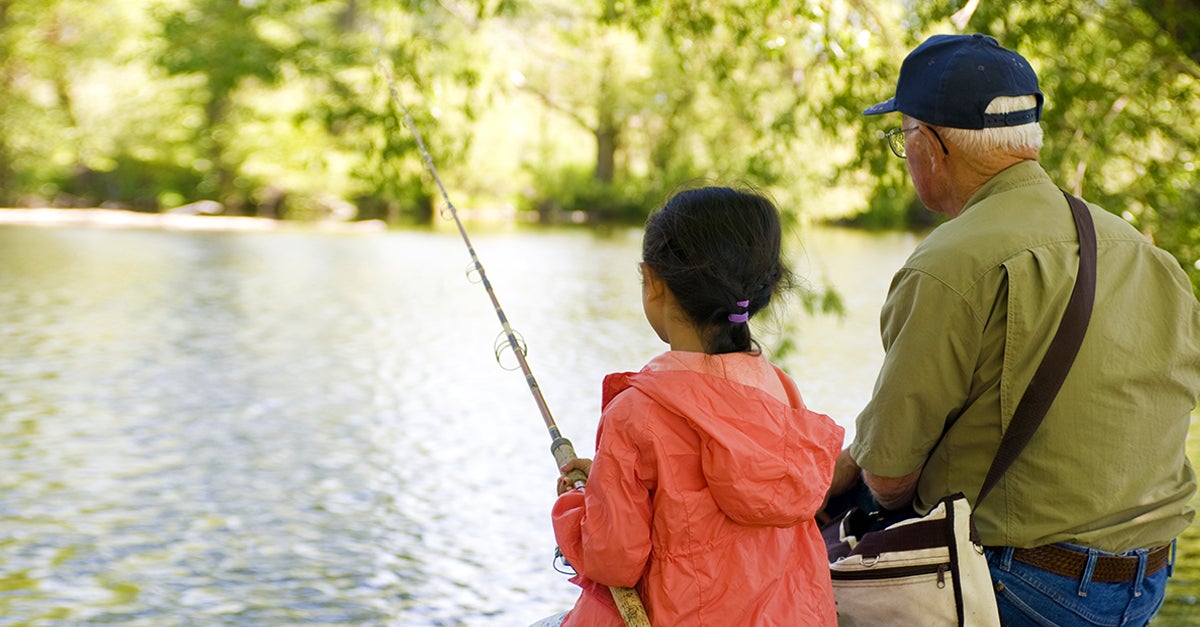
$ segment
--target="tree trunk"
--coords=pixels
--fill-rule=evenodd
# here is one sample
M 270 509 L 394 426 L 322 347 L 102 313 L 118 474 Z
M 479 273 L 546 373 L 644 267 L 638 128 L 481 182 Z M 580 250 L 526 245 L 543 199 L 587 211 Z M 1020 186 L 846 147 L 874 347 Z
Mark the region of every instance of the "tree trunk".
M 597 103 L 597 122 L 593 133 L 596 139 L 596 162 L 594 174 L 594 179 L 599 182 L 608 184 L 613 182 L 615 174 L 615 157 L 620 129 L 617 122 L 610 91 L 610 85 L 609 74 L 611 70 L 611 58 L 607 53 L 602 63 Z
M 6 112 L 11 94 L 12 72 L 9 67 L 11 56 L 10 44 L 5 36 L 9 31 L 9 21 L 8 12 L 10 5 L 10 0 L 0 0 L 0 206 L 11 206 L 15 198 L 12 188 L 14 177 L 9 146 L 9 135 L 10 131 L 8 122 L 11 118 Z
M 226 153 L 226 143 L 222 134 L 229 104 L 228 92 L 223 91 L 213 94 L 206 107 L 207 123 L 207 154 L 212 172 L 216 179 L 217 200 L 226 206 L 226 214 L 243 215 L 246 208 L 244 203 L 236 196 L 235 173 L 227 162 Z
M 599 182 L 607 184 L 613 182 L 615 173 L 615 155 L 617 144 L 617 130 L 610 127 L 602 127 L 595 130 L 594 134 L 596 139 L 596 164 L 594 174 L 594 179 Z
M 357 28 L 358 20 L 358 13 L 357 0 L 347 0 L 346 5 L 340 13 L 338 17 L 338 27 L 344 33 L 354 32 Z

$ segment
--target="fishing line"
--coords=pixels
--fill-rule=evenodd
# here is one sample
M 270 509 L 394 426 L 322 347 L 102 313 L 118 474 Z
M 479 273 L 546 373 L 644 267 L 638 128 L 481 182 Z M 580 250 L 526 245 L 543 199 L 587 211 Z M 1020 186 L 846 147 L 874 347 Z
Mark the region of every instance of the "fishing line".
M 413 135 L 426 166 L 437 185 L 445 204 L 441 213 L 444 218 L 453 219 L 472 259 L 468 271 L 468 280 L 474 275 L 485 288 L 492 303 L 503 330 L 494 347 L 498 363 L 501 354 L 507 346 L 515 357 L 551 437 L 551 452 L 560 468 L 576 456 L 571 442 L 562 437 L 526 360 L 526 347 L 524 341 L 511 327 L 455 207 L 451 201 L 428 151 L 408 109 L 400 98 L 398 89 L 391 73 L 385 65 L 378 49 L 374 50 L 379 68 L 388 84 L 391 101 L 402 111 L 404 124 Z M 609 586 L 618 610 L 627 627 L 650 627 L 649 619 L 637 593 L 633 588 Z M 581 470 L 575 470 L 568 474 L 575 488 L 583 487 L 587 477 Z

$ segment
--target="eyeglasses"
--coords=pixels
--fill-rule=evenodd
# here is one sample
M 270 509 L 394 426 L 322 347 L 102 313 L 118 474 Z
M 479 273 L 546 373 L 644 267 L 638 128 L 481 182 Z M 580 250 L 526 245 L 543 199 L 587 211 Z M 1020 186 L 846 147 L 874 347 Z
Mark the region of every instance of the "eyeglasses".
M 905 137 L 904 133 L 917 130 L 921 127 L 915 126 L 910 128 L 895 127 L 887 131 L 883 136 L 892 152 L 898 157 L 904 159 L 906 158 L 905 143 Z M 942 149 L 944 154 L 948 154 L 948 149 L 940 136 L 933 127 L 926 126 L 934 135 Z

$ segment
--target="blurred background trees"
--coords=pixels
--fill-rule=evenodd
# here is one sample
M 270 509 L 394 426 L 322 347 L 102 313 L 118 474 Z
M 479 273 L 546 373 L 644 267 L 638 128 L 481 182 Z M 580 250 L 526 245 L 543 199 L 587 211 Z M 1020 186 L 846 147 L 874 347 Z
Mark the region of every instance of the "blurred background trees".
M 391 69 L 458 207 L 541 221 L 638 221 L 674 187 L 700 180 L 759 186 L 795 216 L 885 229 L 924 226 L 935 218 L 918 204 L 902 164 L 878 141 L 878 132 L 897 121 L 862 117 L 861 109 L 891 94 L 903 56 L 934 32 L 985 32 L 1025 54 L 1038 70 L 1046 96 L 1044 163 L 1059 183 L 1117 212 L 1175 255 L 1196 280 L 1200 255 L 1200 124 L 1200 0 L 1095 0 L 1006 3 L 989 0 L 910 2 L 899 0 L 733 0 L 705 3 L 683 0 L 192 0 L 0 0 L 0 206 L 111 206 L 161 212 L 200 200 L 218 200 L 226 213 L 296 219 L 384 219 L 394 224 L 429 222 L 436 206 L 433 187 L 390 100 L 378 64 Z

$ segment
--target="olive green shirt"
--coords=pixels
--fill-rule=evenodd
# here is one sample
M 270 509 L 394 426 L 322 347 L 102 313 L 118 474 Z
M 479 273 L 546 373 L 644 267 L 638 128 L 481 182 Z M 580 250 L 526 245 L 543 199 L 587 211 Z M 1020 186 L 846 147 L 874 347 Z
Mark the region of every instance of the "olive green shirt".
M 931 232 L 895 276 L 880 317 L 885 359 L 871 400 L 859 417 L 850 455 L 867 471 L 883 477 L 902 477 L 921 469 L 914 505 L 924 512 L 944 496 L 962 491 L 973 504 L 1015 408 L 1057 329 L 1078 272 L 1078 238 L 1067 201 L 1038 163 L 1030 161 L 1010 167 L 985 184 L 968 202 L 962 214 Z M 1186 505 L 1196 489 L 1195 475 L 1185 453 L 1185 440 L 1200 386 L 1200 308 L 1180 264 L 1120 218 L 1092 206 L 1098 242 L 1096 299 L 1084 342 L 1067 379 L 1031 442 L 976 511 L 976 524 L 985 545 L 1029 547 L 1063 541 L 1115 552 L 1168 543 L 1190 524 L 1194 512 Z

